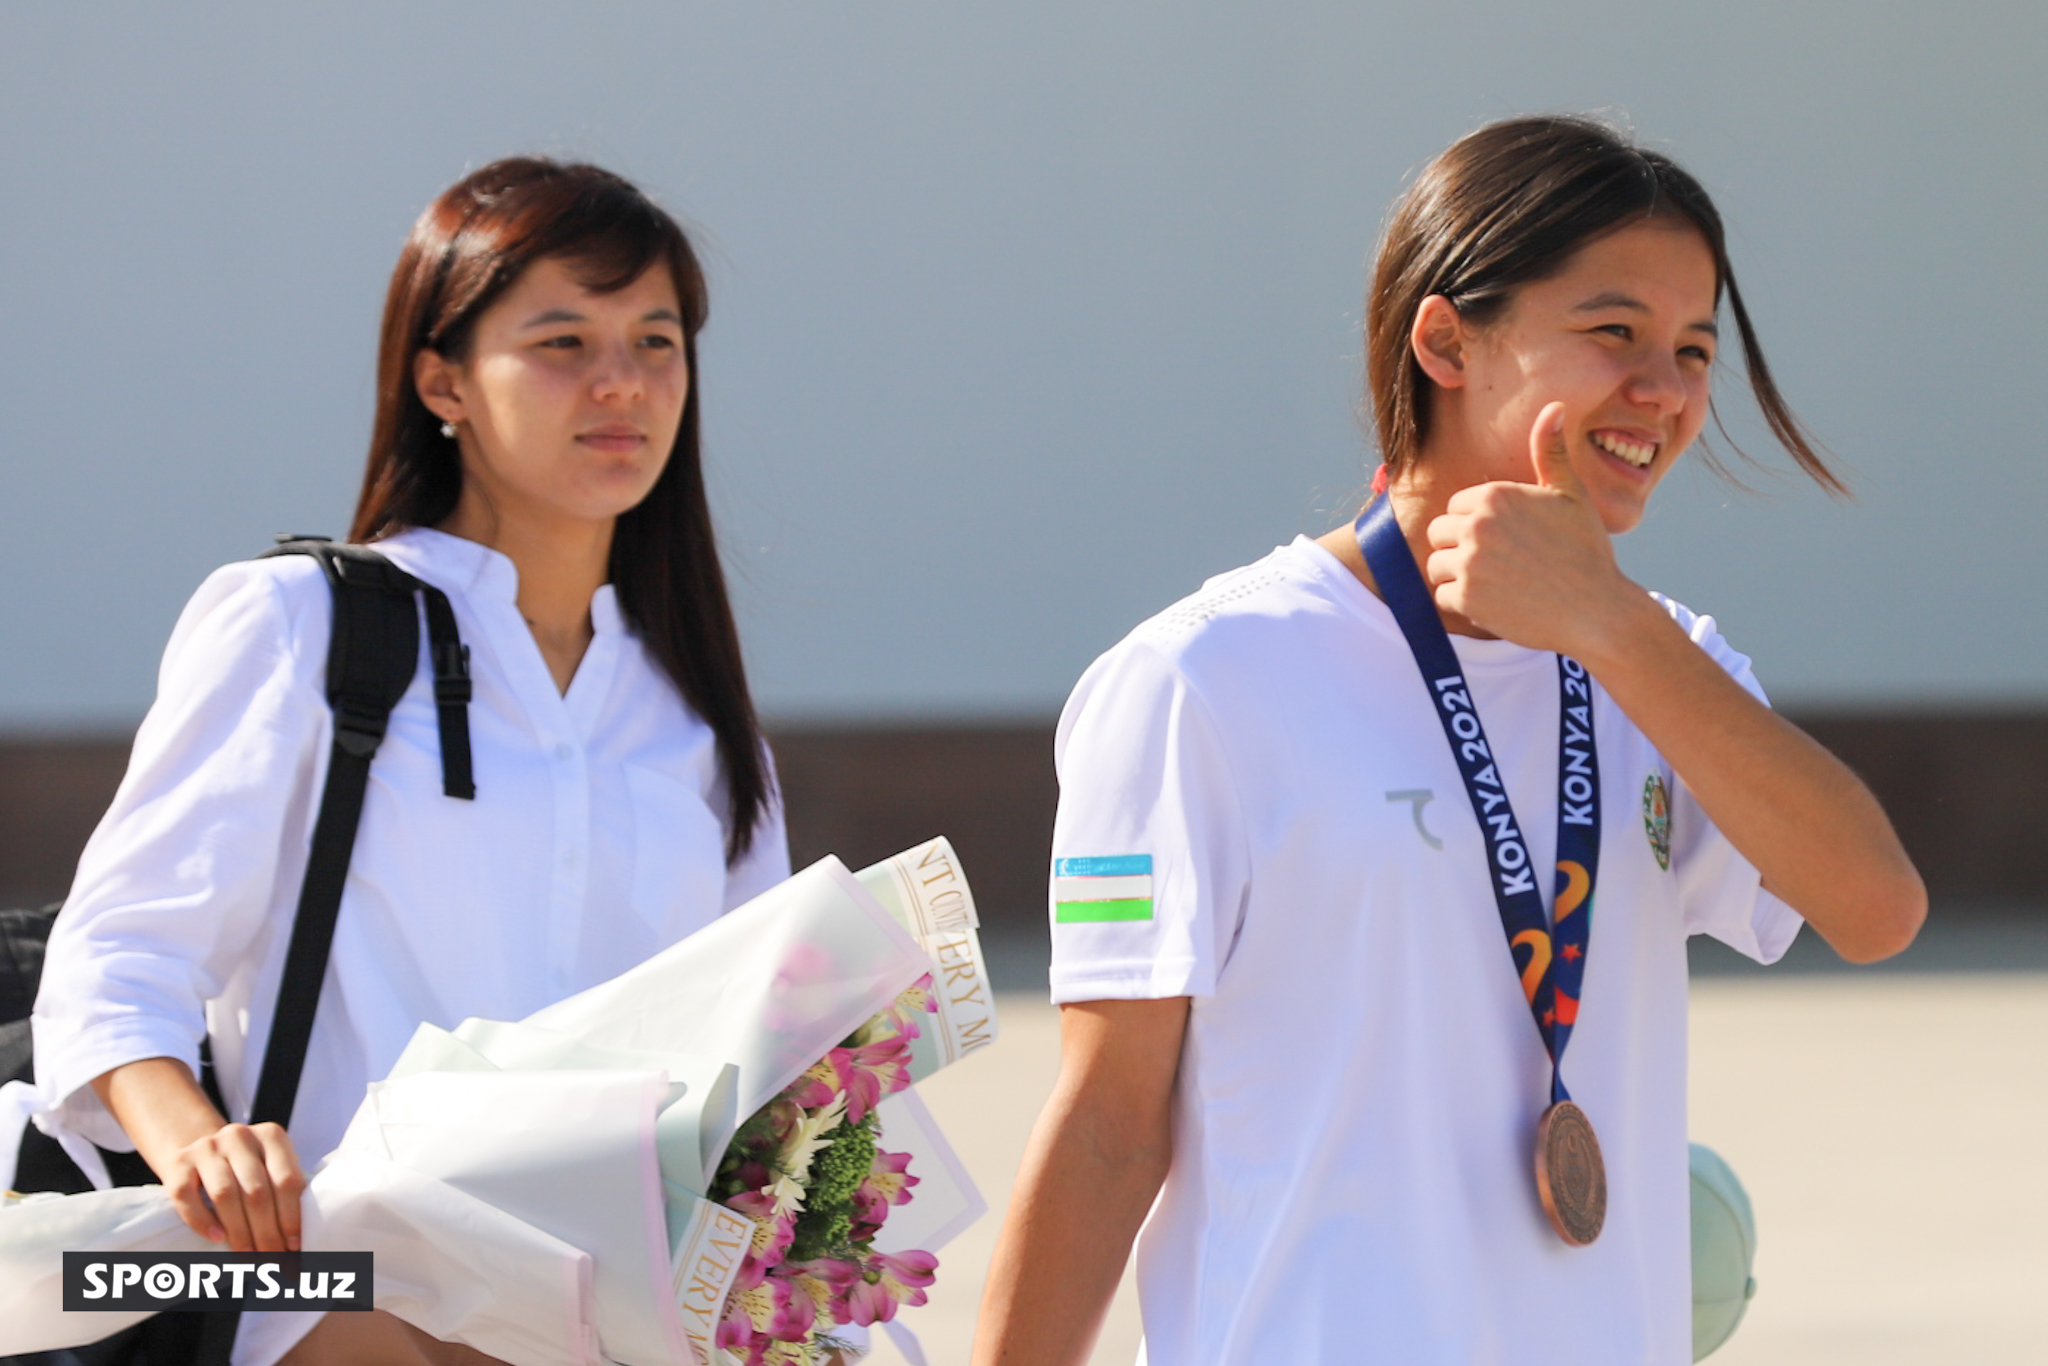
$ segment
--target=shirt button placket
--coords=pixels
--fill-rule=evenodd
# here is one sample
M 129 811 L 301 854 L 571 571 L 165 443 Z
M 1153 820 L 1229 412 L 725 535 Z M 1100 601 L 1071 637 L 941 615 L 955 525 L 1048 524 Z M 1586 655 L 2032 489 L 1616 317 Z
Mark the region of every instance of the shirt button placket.
M 589 798 L 587 766 L 578 747 L 563 740 L 553 745 L 556 830 L 556 857 L 549 911 L 549 987 L 557 1000 L 574 990 L 574 968 L 578 958 L 580 913 L 588 880 L 584 847 L 589 827 Z

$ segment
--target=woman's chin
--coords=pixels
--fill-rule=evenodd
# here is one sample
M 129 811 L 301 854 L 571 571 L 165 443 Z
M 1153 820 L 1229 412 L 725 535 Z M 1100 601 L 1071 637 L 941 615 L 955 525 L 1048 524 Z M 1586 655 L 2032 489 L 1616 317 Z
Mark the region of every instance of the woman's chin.
M 1640 524 L 1646 511 L 1647 493 L 1621 492 L 1602 490 L 1594 494 L 1595 509 L 1605 529 L 1610 536 L 1620 536 L 1633 530 Z
M 554 500 L 559 514 L 575 521 L 608 522 L 640 505 L 653 491 L 659 477 L 647 477 L 644 472 L 636 471 L 631 478 L 610 478 L 586 481 L 581 487 L 566 491 Z

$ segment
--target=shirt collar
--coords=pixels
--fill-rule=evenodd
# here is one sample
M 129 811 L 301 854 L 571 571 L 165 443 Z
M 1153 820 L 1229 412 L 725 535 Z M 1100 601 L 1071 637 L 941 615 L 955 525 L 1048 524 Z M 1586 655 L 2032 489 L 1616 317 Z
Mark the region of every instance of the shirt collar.
M 1405 639 L 1387 604 L 1360 581 L 1353 572 L 1324 546 L 1303 534 L 1283 550 L 1291 553 L 1324 587 L 1325 592 L 1368 620 L 1377 631 L 1405 644 Z M 1462 664 L 1487 670 L 1528 668 L 1550 659 L 1549 652 L 1537 651 L 1503 639 L 1484 639 L 1454 634 L 1450 641 Z
M 411 527 L 374 544 L 404 570 L 445 589 L 452 588 L 469 595 L 516 602 L 519 575 L 511 559 L 490 547 L 428 527 Z
M 598 587 L 591 604 L 591 614 L 595 634 L 600 636 L 623 633 L 625 629 L 623 613 L 618 603 L 615 586 L 608 582 Z
M 375 544 L 400 567 L 422 579 L 477 597 L 517 603 L 518 569 L 505 554 L 482 544 L 428 527 L 411 527 Z M 594 631 L 600 635 L 625 633 L 625 624 L 614 586 L 607 582 L 598 588 L 590 604 Z

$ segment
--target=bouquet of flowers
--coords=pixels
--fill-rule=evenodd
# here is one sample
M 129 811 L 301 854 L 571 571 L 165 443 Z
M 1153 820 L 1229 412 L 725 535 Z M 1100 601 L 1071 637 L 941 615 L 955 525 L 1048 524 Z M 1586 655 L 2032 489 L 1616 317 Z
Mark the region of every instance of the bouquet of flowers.
M 468 1019 L 451 1031 L 423 1024 L 385 1081 L 373 1083 L 341 1143 L 312 1173 L 303 1202 L 305 1247 L 374 1253 L 375 1303 L 432 1335 L 530 1366 L 731 1366 L 822 1361 L 854 1332 L 924 1301 L 940 1248 L 986 1208 L 911 1085 L 995 1037 L 972 900 L 950 845 L 941 838 L 855 875 L 829 857 L 619 977 L 515 1022 Z M 121 1314 L 62 1314 L 57 1278 L 60 1250 L 204 1250 L 210 1246 L 183 1226 L 158 1187 L 58 1198 L 0 1209 L 0 1355 L 79 1345 L 124 1326 Z
M 936 987 L 928 974 L 841 1042 L 738 1129 L 714 1178 L 711 1197 L 753 1221 L 750 1245 L 730 1293 L 716 1344 L 745 1366 L 809 1366 L 851 1345 L 831 1329 L 891 1321 L 900 1304 L 923 1305 L 938 1262 L 930 1251 L 882 1252 L 874 1246 L 893 1207 L 907 1203 L 920 1179 L 909 1171 L 912 1155 L 882 1149 L 879 1102 L 911 1085 L 911 1042 L 922 1036 L 918 1016 L 937 1011 Z

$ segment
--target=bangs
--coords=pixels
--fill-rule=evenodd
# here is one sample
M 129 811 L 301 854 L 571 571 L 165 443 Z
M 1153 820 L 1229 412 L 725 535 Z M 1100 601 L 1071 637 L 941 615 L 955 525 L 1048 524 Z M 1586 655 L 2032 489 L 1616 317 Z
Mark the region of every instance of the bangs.
M 579 284 L 597 293 L 613 293 L 632 284 L 658 262 L 674 263 L 682 238 L 675 224 L 638 194 L 605 193 L 609 186 L 592 186 L 532 239 L 525 254 L 527 262 L 549 256 L 566 260 Z M 680 278 L 676 283 L 679 294 L 686 292 Z
M 625 289 L 658 263 L 668 265 L 688 335 L 694 336 L 707 319 L 708 303 L 704 279 L 679 223 L 627 181 L 591 166 L 562 166 L 531 158 L 495 163 L 455 189 L 424 218 L 415 232 L 422 261 L 437 259 L 436 278 L 427 289 L 422 343 L 453 357 L 464 353 L 474 320 L 535 261 L 546 258 L 566 260 L 579 284 L 599 294 Z

